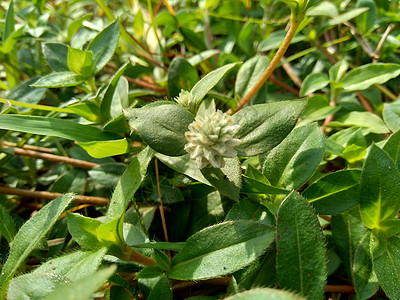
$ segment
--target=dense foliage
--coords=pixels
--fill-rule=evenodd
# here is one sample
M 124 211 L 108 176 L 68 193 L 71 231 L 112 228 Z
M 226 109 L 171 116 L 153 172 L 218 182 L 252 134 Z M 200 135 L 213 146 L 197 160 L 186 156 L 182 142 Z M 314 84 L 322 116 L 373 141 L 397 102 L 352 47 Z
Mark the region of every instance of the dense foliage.
M 0 299 L 190 299 L 194 300 L 229 299 L 398 299 L 400 292 L 400 225 L 398 219 L 400 204 L 400 55 L 399 2 L 394 0 L 323 1 L 313 0 L 214 0 L 46 1 L 13 0 L 1 1 L 0 82 Z

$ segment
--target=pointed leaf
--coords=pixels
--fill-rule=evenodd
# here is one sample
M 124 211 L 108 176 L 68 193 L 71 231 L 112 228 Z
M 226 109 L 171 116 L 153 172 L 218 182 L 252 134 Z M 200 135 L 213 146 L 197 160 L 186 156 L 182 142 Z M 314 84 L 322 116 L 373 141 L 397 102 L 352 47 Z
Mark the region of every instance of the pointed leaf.
M 184 280 L 198 280 L 226 275 L 245 267 L 261 255 L 274 239 L 274 233 L 272 228 L 262 223 L 251 221 L 238 220 L 218 224 L 204 229 L 191 236 L 187 241 L 183 250 L 173 258 L 172 264 L 172 268 L 168 278 Z
M 14 31 L 15 24 L 14 15 L 14 2 L 15 1 L 11 0 L 9 4 L 7 12 L 5 18 L 5 22 L 3 26 L 2 40 L 3 44 Z
M 318 90 L 320 90 L 328 85 L 330 81 L 328 77 L 325 73 L 314 73 L 307 75 L 308 76 L 304 79 L 300 92 L 300 96 L 302 97 L 310 94 Z
M 312 124 L 296 128 L 285 138 L 283 142 L 268 153 L 264 162 L 263 169 L 263 173 L 271 183 L 272 185 L 289 189 L 297 189 L 302 185 L 310 178 L 317 168 L 322 159 L 325 149 L 325 137 L 317 124 Z
M 67 212 L 68 228 L 70 233 L 72 237 L 81 247 L 96 251 L 102 248 L 101 244 L 97 237 L 97 230 L 102 223 L 98 220 L 80 215 L 81 214 Z
M 95 272 L 100 265 L 106 253 L 107 249 L 106 248 L 102 248 L 95 252 L 89 251 L 77 251 L 52 259 L 43 264 L 32 272 L 39 275 L 47 273 L 48 274 L 56 274 L 67 278 L 74 281 L 91 274 Z
M 43 88 L 54 88 L 65 87 L 76 86 L 84 82 L 84 77 L 80 75 L 73 72 L 67 71 L 63 72 L 55 72 L 48 75 L 46 75 L 42 77 L 33 84 L 31 85 L 32 87 Z
M 339 213 L 345 211 L 358 204 L 359 189 L 361 172 L 358 170 L 343 170 L 332 173 L 330 173 L 320 179 L 309 186 L 302 194 L 307 200 L 316 210 L 320 214 L 329 215 Z
M 222 78 L 226 73 L 227 72 L 234 67 L 237 63 L 232 63 L 224 66 L 211 72 L 205 76 L 199 81 L 197 83 L 193 88 L 191 91 L 192 94 L 197 101 L 198 102 L 200 102 L 204 97 Z
M 122 175 L 119 180 L 112 196 L 108 210 L 106 214 L 106 220 L 109 221 L 122 216 L 140 185 L 147 173 L 147 169 L 148 165 L 153 157 L 154 151 L 147 147 L 135 157 L 126 169 Z
M 10 244 L 13 239 L 16 233 L 15 225 L 13 220 L 9 212 L 4 206 L 0 205 L 0 233 Z
M 169 67 L 168 74 L 168 94 L 171 99 L 178 96 L 181 90 L 185 90 L 190 91 L 197 82 L 198 82 L 199 78 L 197 71 L 188 61 L 183 58 L 179 57 L 175 57 L 172 61 Z
M 383 242 L 382 251 L 372 251 L 373 259 L 373 268 L 377 276 L 379 283 L 386 294 L 390 299 L 397 299 L 400 294 L 400 237 L 394 236 L 387 240 L 387 242 Z M 376 239 L 376 237 L 372 237 L 372 239 Z
M 369 299 L 376 293 L 379 288 L 378 280 L 374 271 L 373 270 L 371 253 L 370 248 L 370 243 L 371 233 L 369 230 L 364 236 L 357 248 L 354 259 L 353 272 L 353 277 L 354 285 L 357 295 L 360 300 L 364 300 Z
M 358 206 L 343 213 L 332 216 L 331 226 L 332 230 L 333 238 L 335 243 L 335 247 L 338 253 L 346 268 L 349 277 L 351 277 L 353 273 L 352 271 L 354 263 L 354 256 L 356 252 L 357 247 L 363 237 L 367 231 L 367 229 L 364 225 L 361 219 Z
M 386 141 L 382 149 L 390 156 L 396 165 L 399 169 L 400 171 L 400 130 L 398 130 L 398 131 L 392 134 Z
M 44 43 L 42 47 L 42 50 L 45 58 L 50 66 L 54 71 L 59 72 L 70 71 L 67 61 L 68 51 L 68 46 L 64 44 L 60 43 Z
M 187 142 L 184 134 L 188 129 L 188 125 L 194 120 L 194 116 L 189 111 L 178 105 L 166 102 L 160 103 L 156 102 L 142 108 L 126 111 L 125 114 L 129 122 L 130 127 L 136 130 L 150 147 L 160 153 L 172 156 L 177 156 L 185 154 L 184 146 Z
M 384 63 L 377 63 L 375 64 L 370 64 L 364 65 L 360 67 L 355 68 L 346 74 L 339 82 L 342 88 L 347 92 L 366 89 L 375 84 L 382 84 L 393 78 L 394 78 L 400 75 L 400 64 Z
M 400 193 L 400 172 L 388 154 L 375 145 L 373 144 L 370 149 L 368 154 L 362 171 L 360 189 L 360 212 L 365 226 L 372 229 L 379 226 L 382 221 L 393 219 L 398 212 L 400 205 L 400 199 L 398 196 Z
M 5 294 L 4 293 L 9 281 L 15 273 L 19 267 L 38 244 L 40 240 L 44 237 L 54 224 L 67 206 L 74 198 L 74 194 L 67 194 L 54 199 L 46 205 L 22 226 L 16 235 L 11 246 L 8 258 L 1 271 L 0 280 L 1 291 L 0 296 Z
M 85 300 L 92 299 L 92 294 L 94 294 L 101 286 L 116 270 L 116 266 L 111 266 L 107 268 L 100 270 L 95 273 L 88 276 L 84 277 L 80 280 L 65 284 L 59 285 L 50 293 L 43 300 L 57 300 L 74 299 L 78 299 Z
M 233 115 L 232 119 L 234 123 L 239 125 L 240 127 L 234 138 L 242 139 L 242 143 L 235 148 L 240 156 L 254 156 L 269 151 L 280 143 L 290 132 L 294 128 L 298 118 L 306 105 L 306 101 L 302 100 L 294 101 L 282 101 L 245 107 Z
M 98 73 L 107 63 L 113 55 L 118 44 L 120 32 L 120 27 L 119 18 L 111 24 L 98 34 L 94 39 L 88 46 L 87 50 L 93 52 L 93 62 L 95 69 L 95 73 Z
M 295 192 L 291 192 L 282 203 L 279 209 L 277 217 L 277 235 L 276 239 L 277 247 L 277 255 L 276 270 L 279 282 L 281 287 L 287 289 L 296 291 L 309 299 L 322 299 L 327 277 L 327 264 L 324 243 L 324 238 L 317 217 L 312 208 L 305 199 Z

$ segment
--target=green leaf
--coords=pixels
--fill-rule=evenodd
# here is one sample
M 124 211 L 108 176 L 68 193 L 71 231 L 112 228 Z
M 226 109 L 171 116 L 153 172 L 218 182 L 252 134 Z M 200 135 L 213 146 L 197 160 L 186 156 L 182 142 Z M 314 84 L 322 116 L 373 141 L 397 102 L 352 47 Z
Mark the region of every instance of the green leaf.
M 158 266 L 148 266 L 144 268 L 136 275 L 135 280 L 140 279 L 155 278 L 160 276 L 163 275 L 163 269 L 162 269 Z
M 130 246 L 138 248 L 146 248 L 151 249 L 166 250 L 177 251 L 177 252 L 182 250 L 185 244 L 185 242 L 160 242 L 152 241 L 147 243 L 141 244 L 130 245 Z
M 325 149 L 325 137 L 317 124 L 312 124 L 296 128 L 284 139 L 282 143 L 270 151 L 266 156 L 263 167 L 263 173 L 271 183 L 272 185 L 286 189 L 297 189 L 302 185 L 310 178 L 317 168 L 322 159 Z
M 105 120 L 109 120 L 112 118 L 111 114 L 111 110 L 114 93 L 116 92 L 119 81 L 125 70 L 128 65 L 128 62 L 118 69 L 118 70 L 109 82 L 108 86 L 107 87 L 102 102 L 101 100 L 100 110 L 102 115 Z
M 393 78 L 394 78 L 400 75 L 400 64 L 384 63 L 377 63 L 375 64 L 369 64 L 365 65 L 355 68 L 342 77 L 339 83 L 342 89 L 347 92 L 366 89 L 375 84 L 382 84 Z
M 398 131 L 392 134 L 386 141 L 382 148 L 391 158 L 399 169 L 400 171 L 400 130 L 398 130 Z
M 369 9 L 367 8 L 357 8 L 346 12 L 338 16 L 333 18 L 327 22 L 326 21 L 326 26 L 334 26 L 340 24 L 341 24 L 360 15 Z
M 329 68 L 329 79 L 334 82 L 335 82 L 339 81 L 348 69 L 349 67 L 347 61 L 344 59 L 341 60 L 336 63 L 336 64 Z M 326 2 L 324 3 L 328 3 L 330 2 Z
M 181 33 L 184 38 L 185 43 L 186 43 L 199 50 L 202 51 L 206 50 L 206 47 L 202 37 L 201 37 L 193 31 L 186 27 L 180 27 L 179 29 Z
M 70 233 L 72 237 L 81 247 L 92 250 L 97 251 L 103 247 L 97 237 L 97 231 L 100 225 L 104 224 L 98 220 L 80 215 L 81 214 L 71 213 L 67 212 L 68 228 Z
M 172 269 L 168 277 L 172 279 L 189 280 L 196 280 L 216 277 L 232 273 L 246 266 L 259 257 L 274 240 L 274 233 L 272 228 L 264 224 L 258 222 L 241 220 L 222 223 L 206 228 L 196 233 L 189 238 L 186 243 L 184 249 L 175 256 L 172 261 Z
M 120 27 L 119 18 L 99 33 L 88 46 L 87 51 L 92 51 L 93 53 L 94 72 L 97 73 L 106 65 L 113 55 L 118 44 L 120 32 Z
M 188 61 L 181 57 L 175 57 L 172 61 L 169 67 L 168 72 L 168 93 L 170 98 L 172 99 L 178 96 L 181 90 L 185 90 L 190 91 L 197 82 L 198 82 L 199 78 L 197 71 Z
M 129 151 L 130 147 L 126 139 L 117 139 L 119 140 L 103 141 L 76 142 L 76 144 L 80 146 L 88 152 L 92 157 L 97 158 L 103 158 L 127 153 Z
M 80 280 L 65 284 L 59 285 L 50 293 L 43 300 L 54 300 L 77 299 L 85 300 L 88 299 L 92 299 L 92 294 L 94 294 L 101 286 L 116 270 L 116 266 L 111 266 L 107 268 L 100 270 L 93 274 L 84 277 Z
M 55 72 L 48 75 L 46 75 L 42 77 L 33 84 L 31 85 L 32 87 L 43 88 L 54 88 L 65 87 L 76 86 L 84 82 L 84 77 L 80 75 L 73 72 L 67 71 L 63 72 Z
M 280 207 L 277 216 L 276 242 L 277 244 L 277 251 L 276 270 L 278 279 L 281 287 L 287 289 L 293 290 L 298 292 L 309 299 L 322 299 L 327 277 L 327 263 L 324 244 L 324 238 L 317 217 L 308 202 L 294 191 L 285 198 Z
M 361 241 L 357 248 L 354 258 L 353 273 L 353 281 L 357 296 L 360 300 L 364 300 L 369 299 L 376 293 L 379 287 L 378 280 L 374 271 L 373 272 L 372 259 L 370 249 L 370 243 L 371 233 L 369 230 L 364 236 Z
M 196 84 L 196 85 L 192 88 L 191 93 L 196 100 L 198 104 L 205 96 L 222 78 L 226 73 L 234 67 L 238 63 L 230 63 L 209 73 L 205 76 L 199 81 Z
M 265 56 L 255 56 L 250 59 L 243 64 L 239 70 L 237 76 L 235 86 L 235 95 L 239 98 L 243 98 L 254 86 L 258 81 L 261 76 L 264 72 L 266 68 L 269 64 L 269 59 Z M 252 103 L 266 103 L 267 83 L 265 83 L 252 99 Z
M 246 107 L 235 113 L 232 117 L 233 122 L 241 127 L 234 137 L 242 140 L 242 143 L 235 148 L 240 156 L 254 156 L 269 151 L 280 143 L 290 132 L 294 127 L 298 118 L 306 105 L 306 101 L 302 100 L 294 101 L 282 101 L 271 103 L 255 105 Z
M 342 170 L 332 173 L 330 173 L 320 179 L 309 186 L 302 194 L 315 209 L 317 213 L 325 215 L 337 214 L 347 210 L 358 204 L 361 171 L 357 170 Z
M 314 73 L 307 75 L 308 76 L 304 79 L 300 92 L 300 96 L 302 97 L 310 94 L 318 90 L 320 90 L 327 86 L 330 82 L 329 78 L 328 77 L 325 73 Z
M 70 70 L 75 73 L 81 75 L 85 78 L 87 78 L 93 75 L 93 52 L 73 48 L 69 46 L 68 45 L 67 63 Z
M 11 0 L 9 4 L 8 9 L 6 13 L 2 36 L 2 42 L 5 43 L 8 38 L 14 31 L 15 24 L 14 15 L 14 2 L 15 1 Z
M 248 194 L 258 194 L 275 195 L 279 194 L 284 195 L 288 194 L 290 192 L 288 190 L 277 188 L 273 186 L 269 185 L 248 177 L 246 176 L 242 176 L 242 184 L 241 193 Z
M 232 209 L 230 210 L 226 216 L 225 221 L 246 220 L 259 221 L 271 226 L 275 226 L 275 221 L 273 216 L 266 207 L 254 201 L 249 198 L 245 198 L 240 200 L 240 202 L 234 205 Z
M 229 300 L 256 300 L 254 299 L 261 300 L 306 300 L 301 296 L 288 291 L 281 290 L 269 288 L 257 288 L 253 289 L 239 293 L 224 299 Z
M 398 212 L 400 205 L 400 199 L 398 196 L 400 193 L 400 172 L 389 155 L 374 144 L 373 144 L 370 149 L 365 161 L 361 176 L 360 193 L 360 212 L 365 226 L 372 229 L 380 226 L 380 223 L 394 218 Z
M 0 128 L 3 129 L 49 136 L 54 136 L 76 141 L 80 142 L 99 141 L 110 141 L 123 138 L 116 134 L 102 131 L 97 128 L 92 126 L 79 124 L 73 121 L 52 118 L 35 116 L 19 115 L 0 115 Z
M 142 108 L 126 111 L 125 114 L 129 122 L 130 127 L 137 131 L 148 145 L 156 151 L 171 156 L 177 156 L 185 154 L 184 146 L 187 142 L 184 133 L 188 130 L 188 126 L 194 119 L 193 115 L 187 110 L 180 106 L 166 102 L 156 102 L 156 103 L 148 105 Z
M 357 28 L 360 32 L 361 34 L 365 34 L 370 31 L 373 30 L 375 22 L 377 17 L 376 12 L 376 7 L 374 1 L 370 0 L 358 0 L 356 6 L 359 8 L 368 8 L 368 11 L 360 15 L 356 18 L 356 22 Z
M 16 233 L 15 225 L 13 220 L 9 212 L 4 206 L 0 205 L 0 234 L 9 242 L 7 243 L 11 243 Z
M 395 102 L 393 103 L 384 103 L 383 114 L 383 119 L 386 124 L 391 131 L 394 132 L 399 130 L 400 128 L 400 103 Z
M 380 285 L 384 291 L 387 296 L 391 299 L 397 299 L 400 292 L 400 237 L 396 236 L 393 236 L 386 241 L 382 241 L 381 251 L 372 251 L 373 261 L 373 269 L 375 272 L 378 279 Z M 371 237 L 371 243 L 381 243 L 381 241 L 374 241 L 375 237 Z
M 54 71 L 59 72 L 71 71 L 70 70 L 67 62 L 68 50 L 68 46 L 64 44 L 58 43 L 44 43 L 42 47 L 42 49 L 44 56 L 48 63 Z
M 125 249 L 125 244 L 123 236 L 123 215 L 122 217 L 116 218 L 106 223 L 103 223 L 98 226 L 96 234 L 98 239 L 102 246 L 106 247 L 110 250 L 108 252 L 112 255 L 119 257 L 124 253 Z
M 92 16 L 94 14 L 88 13 L 90 14 L 86 14 L 79 18 L 73 21 L 68 27 L 68 41 L 70 41 L 72 37 L 79 29 L 82 26 L 83 22 L 89 20 Z
M 343 213 L 332 216 L 331 227 L 336 250 L 337 250 L 339 255 L 345 266 L 349 277 L 351 278 L 353 273 L 354 257 L 358 245 L 365 234 L 367 230 L 362 221 L 359 211 L 359 207 L 357 206 Z
M 63 277 L 67 278 L 73 281 L 78 280 L 84 277 L 94 273 L 100 265 L 107 251 L 107 248 L 102 248 L 95 252 L 89 251 L 77 251 L 52 259 L 46 262 L 32 272 L 35 274 L 40 275 L 45 274 L 56 274 Z
M 390 132 L 380 117 L 370 112 L 351 111 L 347 114 L 330 123 L 329 126 L 333 127 L 336 126 L 342 126 L 346 127 L 353 126 L 368 128 L 372 133 L 382 134 Z
M 32 274 L 26 274 L 15 278 L 10 281 L 9 287 L 7 293 L 7 299 L 42 299 L 48 294 L 52 292 L 57 285 L 68 283 L 68 279 L 61 276 L 56 276 L 50 273 L 46 274 L 38 274 L 34 273 Z
M 136 36 L 140 38 L 143 36 L 144 30 L 144 19 L 141 10 L 138 10 L 135 16 L 133 24 L 133 28 L 135 35 Z
M 74 198 L 74 194 L 66 194 L 51 201 L 42 208 L 20 228 L 13 241 L 10 250 L 8 258 L 1 271 L 0 278 L 0 287 L 1 285 L 0 296 L 4 295 L 8 282 L 14 275 L 19 267 L 38 244 L 41 239 L 46 235 L 68 205 Z
M 156 153 L 156 156 L 159 160 L 172 169 L 178 172 L 186 175 L 198 181 L 207 185 L 212 186 L 212 185 L 205 177 L 201 171 L 197 166 L 196 162 L 190 158 L 189 154 L 183 155 L 185 156 L 173 157 L 169 156 L 158 153 Z
M 220 169 L 214 168 L 205 168 L 201 170 L 201 172 L 210 184 L 215 187 L 218 191 L 232 199 L 238 202 L 239 198 L 239 193 L 241 185 L 241 172 L 240 163 L 238 158 L 226 158 L 224 167 Z
M 168 279 L 164 276 L 166 275 L 162 275 L 152 289 L 147 299 L 150 300 L 173 300 L 171 288 L 169 284 Z
M 307 106 L 305 108 L 300 118 L 300 123 L 299 121 L 298 126 L 302 126 L 317 121 L 322 120 L 334 113 L 340 110 L 340 106 L 330 106 L 329 99 L 324 95 L 316 94 L 315 96 L 308 98 Z
M 106 214 L 106 220 L 110 221 L 116 218 L 120 217 L 124 214 L 126 209 L 138 188 L 145 177 L 147 172 L 147 168 L 153 156 L 154 152 L 148 147 L 147 147 L 135 157 L 126 169 L 120 178 L 114 191 L 112 196 L 108 210 Z

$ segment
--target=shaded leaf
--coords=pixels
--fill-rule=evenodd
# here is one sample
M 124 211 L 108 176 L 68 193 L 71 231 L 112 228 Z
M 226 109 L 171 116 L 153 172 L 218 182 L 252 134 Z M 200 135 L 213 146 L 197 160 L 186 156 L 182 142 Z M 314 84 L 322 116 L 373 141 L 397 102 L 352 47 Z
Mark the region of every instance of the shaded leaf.
M 277 217 L 276 241 L 277 245 L 277 253 L 276 270 L 278 279 L 281 287 L 287 289 L 293 290 L 298 292 L 309 299 L 322 299 L 327 277 L 327 264 L 324 243 L 324 238 L 317 217 L 312 208 L 307 201 L 295 192 L 291 192 L 282 203 L 279 209 Z
M 229 274 L 246 266 L 262 254 L 274 238 L 274 233 L 272 228 L 262 223 L 251 221 L 243 221 L 242 220 L 222 223 L 206 228 L 192 235 L 187 241 L 183 250 L 174 257 L 172 263 L 172 268 L 168 278 L 184 280 L 196 280 L 210 278 Z

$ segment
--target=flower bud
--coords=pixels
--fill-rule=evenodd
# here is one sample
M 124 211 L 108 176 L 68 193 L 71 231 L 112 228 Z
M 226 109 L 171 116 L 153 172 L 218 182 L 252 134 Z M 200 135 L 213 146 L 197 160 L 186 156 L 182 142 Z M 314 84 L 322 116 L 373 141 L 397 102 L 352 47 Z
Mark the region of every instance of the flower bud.
M 197 115 L 194 122 L 193 122 L 188 126 L 189 131 L 184 134 L 188 142 L 185 146 L 185 150 L 190 154 L 190 158 L 196 161 L 197 165 L 200 169 L 206 167 L 211 167 L 220 168 L 224 166 L 224 157 L 232 158 L 237 156 L 237 152 L 234 148 L 242 142 L 240 140 L 233 137 L 239 128 L 239 125 L 232 124 L 232 119 L 230 115 L 226 114 L 219 110 L 215 111 L 216 112 L 205 111 L 205 115 L 201 116 Z

